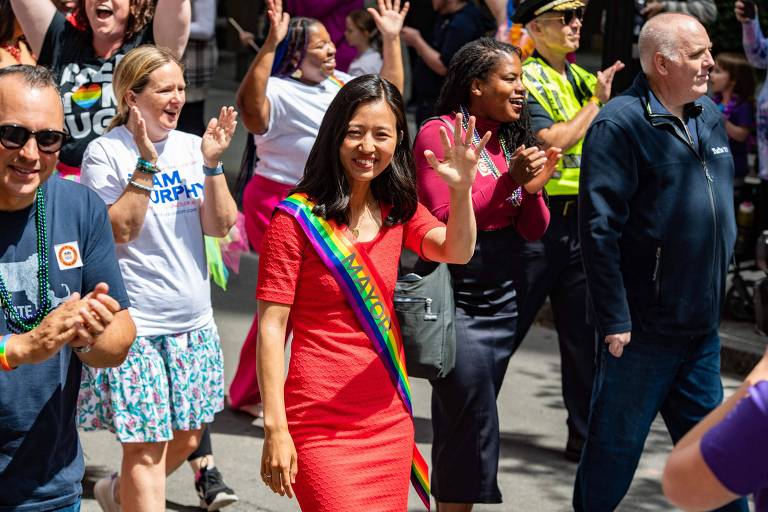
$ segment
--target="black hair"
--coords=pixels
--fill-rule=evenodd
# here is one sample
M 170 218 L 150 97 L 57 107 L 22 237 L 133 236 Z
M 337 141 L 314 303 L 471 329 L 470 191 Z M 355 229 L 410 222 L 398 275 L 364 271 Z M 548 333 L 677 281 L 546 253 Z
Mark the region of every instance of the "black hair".
M 279 44 L 276 49 L 271 75 L 281 77 L 290 76 L 300 65 L 306 54 L 309 41 L 309 28 L 321 22 L 313 18 L 303 17 L 294 17 L 290 19 L 287 33 L 285 37 Z
M 515 55 L 522 60 L 522 53 L 520 49 L 510 44 L 498 41 L 488 37 L 484 37 L 463 45 L 454 55 L 449 64 L 445 81 L 441 90 L 436 107 L 438 113 L 443 114 L 459 111 L 461 105 L 469 109 L 470 92 L 473 80 L 486 80 L 491 72 L 495 69 L 504 54 Z M 513 149 L 523 144 L 528 147 L 540 144 L 532 129 L 530 112 L 525 102 L 520 117 L 516 122 L 502 124 L 499 130 L 499 135 L 503 136 Z
M 39 89 L 50 88 L 54 89 L 58 95 L 60 92 L 54 76 L 50 70 L 41 66 L 23 65 L 19 64 L 6 67 L 0 69 L 0 81 L 5 78 L 12 75 L 19 75 L 25 83 L 31 88 Z
M 411 148 L 402 96 L 393 84 L 377 75 L 368 74 L 358 77 L 347 83 L 334 98 L 324 116 L 315 142 L 309 155 L 302 178 L 293 191 L 307 193 L 317 204 L 312 213 L 341 224 L 349 224 L 350 187 L 338 152 L 347 133 L 348 124 L 360 106 L 384 100 L 395 116 L 398 141 L 394 155 L 388 167 L 371 182 L 371 192 L 377 201 L 391 204 L 392 208 L 384 222 L 386 226 L 407 222 L 415 213 L 417 206 L 417 197 L 415 165 Z
M 0 43 L 5 43 L 13 40 L 15 16 L 13 12 L 10 0 L 0 0 Z

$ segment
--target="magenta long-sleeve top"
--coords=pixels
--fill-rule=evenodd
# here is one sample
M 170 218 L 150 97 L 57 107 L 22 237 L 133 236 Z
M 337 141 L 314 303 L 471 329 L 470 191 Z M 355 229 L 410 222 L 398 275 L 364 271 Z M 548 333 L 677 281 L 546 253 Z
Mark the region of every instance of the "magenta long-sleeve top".
M 537 240 L 545 233 L 551 216 L 541 193 L 531 194 L 522 189 L 522 202 L 520 206 L 515 206 L 508 200 L 519 186 L 507 171 L 508 166 L 497 135 L 500 123 L 489 120 L 477 119 L 477 130 L 480 135 L 490 130 L 493 134 L 485 148 L 501 174 L 497 179 L 483 161 L 479 166 L 472 192 L 472 201 L 478 230 L 485 231 L 497 230 L 513 225 L 519 234 L 527 240 Z M 427 122 L 418 133 L 414 145 L 419 200 L 441 221 L 446 222 L 449 214 L 450 193 L 449 188 L 429 164 L 424 156 L 424 151 L 428 149 L 434 152 L 438 159 L 442 159 L 444 155 L 439 130 L 441 126 L 446 127 L 449 138 L 453 144 L 453 129 L 447 126 L 453 126 L 454 114 Z

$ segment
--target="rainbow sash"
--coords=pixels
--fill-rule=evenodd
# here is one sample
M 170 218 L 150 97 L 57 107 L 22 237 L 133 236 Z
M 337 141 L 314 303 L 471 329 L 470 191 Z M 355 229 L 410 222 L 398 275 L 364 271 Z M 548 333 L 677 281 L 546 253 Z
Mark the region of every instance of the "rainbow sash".
M 410 386 L 407 375 L 403 345 L 392 304 L 392 296 L 381 284 L 381 278 L 371 264 L 366 255 L 355 246 L 332 220 L 326 220 L 314 214 L 312 210 L 315 205 L 305 194 L 291 194 L 276 207 L 289 214 L 298 221 L 318 255 L 336 279 L 363 329 L 372 341 L 409 413 L 413 415 Z M 428 468 L 414 441 L 414 448 L 411 469 L 411 483 L 429 511 L 430 508 Z

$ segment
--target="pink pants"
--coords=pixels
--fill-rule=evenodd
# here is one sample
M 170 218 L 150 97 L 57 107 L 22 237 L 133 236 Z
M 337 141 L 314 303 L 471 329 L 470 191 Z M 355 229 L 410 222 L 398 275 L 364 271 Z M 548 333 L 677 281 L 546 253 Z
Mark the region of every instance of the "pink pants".
M 287 185 L 256 175 L 249 182 L 244 190 L 243 201 L 243 207 L 245 218 L 245 226 L 249 242 L 254 251 L 259 252 L 262 239 L 271 219 L 274 210 L 277 204 L 285 198 L 293 185 Z M 261 402 L 256 370 L 256 350 L 258 330 L 258 314 L 255 314 L 252 325 L 241 350 L 239 364 L 229 390 L 230 406 L 235 409 L 250 405 L 255 405 Z M 291 330 L 290 321 L 286 331 L 286 336 Z

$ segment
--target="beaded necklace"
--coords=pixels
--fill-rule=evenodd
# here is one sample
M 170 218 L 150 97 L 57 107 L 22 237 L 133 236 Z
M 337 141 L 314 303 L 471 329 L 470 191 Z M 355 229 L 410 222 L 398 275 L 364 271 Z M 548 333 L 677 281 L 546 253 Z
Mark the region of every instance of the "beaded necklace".
M 24 40 L 21 37 L 10 43 L 5 43 L 0 45 L 0 47 L 7 52 L 19 63 L 21 63 L 21 42 Z
M 481 152 L 481 156 L 487 167 L 491 172 L 495 179 L 498 179 L 502 174 L 492 159 L 485 147 Z M 511 165 L 512 153 L 504 136 L 498 132 L 498 139 L 508 167 Z M 519 206 L 522 201 L 522 194 L 521 187 L 518 187 L 507 200 L 515 206 Z M 462 117 L 462 122 L 464 133 L 468 132 L 468 122 L 470 115 L 465 106 L 461 105 L 460 110 Z M 476 147 L 480 144 L 481 139 L 476 128 L 475 128 L 472 135 L 472 144 Z
M 49 293 L 48 248 L 46 220 L 45 196 L 42 187 L 38 187 L 35 199 L 35 221 L 38 257 L 38 289 L 39 305 L 34 316 L 27 318 L 22 318 L 14 307 L 4 279 L 0 276 L 0 301 L 7 325 L 11 332 L 18 334 L 32 330 L 40 324 L 51 308 L 51 302 Z

